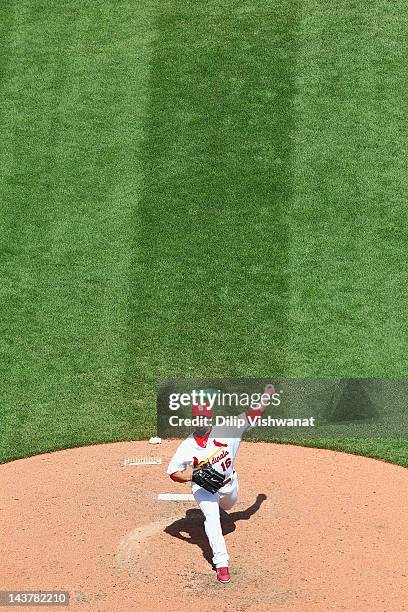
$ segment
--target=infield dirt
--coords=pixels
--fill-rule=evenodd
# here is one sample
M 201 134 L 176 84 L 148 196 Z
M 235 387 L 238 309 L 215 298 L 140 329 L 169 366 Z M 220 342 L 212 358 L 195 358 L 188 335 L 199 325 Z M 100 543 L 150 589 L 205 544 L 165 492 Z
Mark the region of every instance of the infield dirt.
M 189 492 L 188 485 L 176 485 L 164 472 L 178 441 L 164 441 L 160 446 L 151 446 L 144 442 L 127 442 L 72 449 L 20 460 L 0 466 L 2 497 L 1 508 L 2 590 L 69 590 L 72 609 L 128 612 L 140 610 L 194 611 L 198 608 L 212 612 L 286 610 L 299 612 L 320 611 L 397 612 L 408 610 L 408 472 L 404 468 L 371 459 L 324 450 L 283 445 L 242 442 L 236 463 L 240 484 L 240 500 L 231 512 L 222 515 L 232 574 L 230 585 L 217 584 L 203 528 L 203 517 L 193 502 L 158 501 L 159 492 Z M 162 465 L 124 465 L 127 457 L 162 457 Z

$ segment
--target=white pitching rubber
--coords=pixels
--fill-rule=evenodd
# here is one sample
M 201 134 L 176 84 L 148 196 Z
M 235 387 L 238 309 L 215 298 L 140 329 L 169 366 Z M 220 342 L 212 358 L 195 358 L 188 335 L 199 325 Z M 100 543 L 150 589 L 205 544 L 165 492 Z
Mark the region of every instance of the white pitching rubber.
M 194 501 L 194 496 L 191 494 L 187 494 L 167 493 L 162 493 L 158 495 L 158 500 L 173 501 Z

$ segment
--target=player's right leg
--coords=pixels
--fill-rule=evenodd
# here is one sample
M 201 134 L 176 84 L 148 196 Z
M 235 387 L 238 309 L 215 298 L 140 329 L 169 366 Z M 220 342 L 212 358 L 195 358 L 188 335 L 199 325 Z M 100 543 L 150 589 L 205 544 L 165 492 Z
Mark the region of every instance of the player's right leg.
M 213 553 L 213 562 L 216 568 L 227 567 L 229 558 L 221 526 L 219 506 L 219 497 L 217 493 L 213 494 L 200 487 L 194 494 L 196 500 L 205 517 L 205 521 L 204 525 L 206 534 Z

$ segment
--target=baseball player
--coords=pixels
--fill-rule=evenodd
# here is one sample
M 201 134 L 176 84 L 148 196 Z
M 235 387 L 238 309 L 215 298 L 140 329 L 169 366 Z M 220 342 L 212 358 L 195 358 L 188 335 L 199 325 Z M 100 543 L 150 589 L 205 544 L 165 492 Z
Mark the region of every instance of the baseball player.
M 247 418 L 263 414 L 269 402 L 268 398 L 275 393 L 273 385 L 269 383 L 265 388 L 258 409 L 252 409 L 238 416 L 245 424 L 229 430 L 229 436 L 225 438 L 225 430 L 210 425 L 196 429 L 192 434 L 181 443 L 169 464 L 167 471 L 173 481 L 182 483 L 191 482 L 193 495 L 205 518 L 204 526 L 213 554 L 213 563 L 216 569 L 218 580 L 222 583 L 227 583 L 231 580 L 228 564 L 229 559 L 220 521 L 220 507 L 224 510 L 230 510 L 237 501 L 239 490 L 238 477 L 233 465 L 243 434 L 253 425 Z M 193 405 L 192 416 L 205 416 L 210 420 L 213 414 L 207 405 Z

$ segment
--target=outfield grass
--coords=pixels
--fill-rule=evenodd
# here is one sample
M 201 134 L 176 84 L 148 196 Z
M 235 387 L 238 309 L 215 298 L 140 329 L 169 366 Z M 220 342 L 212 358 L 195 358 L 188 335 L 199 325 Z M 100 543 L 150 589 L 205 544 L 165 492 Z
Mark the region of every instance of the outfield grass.
M 406 28 L 408 8 L 382 0 L 345 2 L 275 0 L 178 2 L 168 0 L 36 2 L 3 0 L 0 43 L 1 151 L 0 197 L 1 215 L 1 461 L 63 447 L 148 436 L 155 432 L 155 390 L 158 379 L 173 377 L 326 377 L 330 376 L 401 377 L 407 376 L 405 287 L 408 281 L 405 196 L 408 184 L 406 161 Z M 329 441 L 330 445 L 408 464 L 405 440 Z

